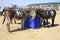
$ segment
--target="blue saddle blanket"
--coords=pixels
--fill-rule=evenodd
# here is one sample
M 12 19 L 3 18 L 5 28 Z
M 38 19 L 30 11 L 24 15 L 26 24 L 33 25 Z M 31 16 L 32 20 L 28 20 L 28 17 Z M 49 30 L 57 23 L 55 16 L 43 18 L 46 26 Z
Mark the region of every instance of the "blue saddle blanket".
M 25 21 L 24 26 L 26 28 L 35 28 L 41 25 L 40 21 L 40 17 L 35 17 L 33 20 L 31 16 L 28 16 Z

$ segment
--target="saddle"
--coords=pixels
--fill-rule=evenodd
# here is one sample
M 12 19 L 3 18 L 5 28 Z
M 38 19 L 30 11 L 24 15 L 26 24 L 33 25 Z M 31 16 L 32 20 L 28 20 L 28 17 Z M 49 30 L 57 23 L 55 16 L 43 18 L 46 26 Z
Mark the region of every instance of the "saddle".
M 52 10 L 48 10 L 47 13 L 48 17 L 50 17 L 54 15 L 54 12 Z
M 16 11 L 17 13 L 17 17 L 23 17 L 23 12 L 21 11 Z

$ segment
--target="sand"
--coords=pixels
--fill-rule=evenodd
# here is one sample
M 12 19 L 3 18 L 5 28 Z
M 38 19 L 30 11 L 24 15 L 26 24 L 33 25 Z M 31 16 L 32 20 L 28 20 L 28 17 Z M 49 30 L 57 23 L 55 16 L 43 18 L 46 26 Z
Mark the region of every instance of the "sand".
M 46 27 L 47 28 L 42 27 L 37 29 L 32 29 L 32 28 L 24 30 L 21 30 L 15 31 L 11 33 L 10 34 L 7 30 L 6 23 L 7 19 L 4 24 L 2 24 L 3 18 L 3 16 L 0 16 L 0 40 L 60 40 L 60 11 L 57 11 L 57 14 L 55 20 L 55 24 L 56 26 L 48 28 Z M 21 28 L 20 26 L 22 25 L 18 24 L 11 24 L 11 30 L 18 30 L 16 29 Z M 50 22 L 52 21 L 50 20 L 49 20 Z

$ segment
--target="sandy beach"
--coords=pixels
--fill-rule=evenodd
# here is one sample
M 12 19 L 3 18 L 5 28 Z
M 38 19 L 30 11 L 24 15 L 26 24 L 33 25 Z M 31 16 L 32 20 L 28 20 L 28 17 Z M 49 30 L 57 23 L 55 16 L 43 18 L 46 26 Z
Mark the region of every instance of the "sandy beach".
M 57 14 L 55 20 L 55 26 L 53 27 L 48 28 L 46 27 L 47 28 L 42 27 L 37 29 L 32 29 L 32 28 L 24 30 L 18 30 L 16 29 L 22 28 L 20 26 L 22 25 L 18 24 L 11 24 L 11 30 L 16 30 L 18 31 L 15 31 L 11 33 L 10 34 L 7 30 L 6 23 L 7 19 L 4 24 L 2 24 L 3 18 L 3 16 L 0 16 L 0 40 L 60 40 L 60 11 L 57 11 Z M 51 19 L 48 21 L 51 22 Z

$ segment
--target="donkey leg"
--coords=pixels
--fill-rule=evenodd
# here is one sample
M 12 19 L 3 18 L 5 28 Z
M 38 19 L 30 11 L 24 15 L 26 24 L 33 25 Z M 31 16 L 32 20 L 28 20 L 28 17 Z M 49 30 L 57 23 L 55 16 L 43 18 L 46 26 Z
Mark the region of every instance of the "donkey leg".
M 45 20 L 44 18 L 43 22 L 44 28 L 45 26 Z
M 16 21 L 14 20 L 15 25 L 16 23 Z
M 8 32 L 12 32 L 10 30 L 10 19 L 11 18 L 7 17 L 7 28 Z
M 21 28 L 24 29 L 24 24 L 25 20 L 21 20 Z
M 9 20 L 11 20 L 11 24 L 13 24 L 12 21 L 12 19 Z
M 4 15 L 4 18 L 2 24 L 4 24 L 6 17 L 6 15 Z
M 48 19 L 46 19 L 47 23 L 46 23 L 48 28 L 49 28 L 48 23 Z
M 54 26 L 54 18 L 52 18 L 52 26 Z

